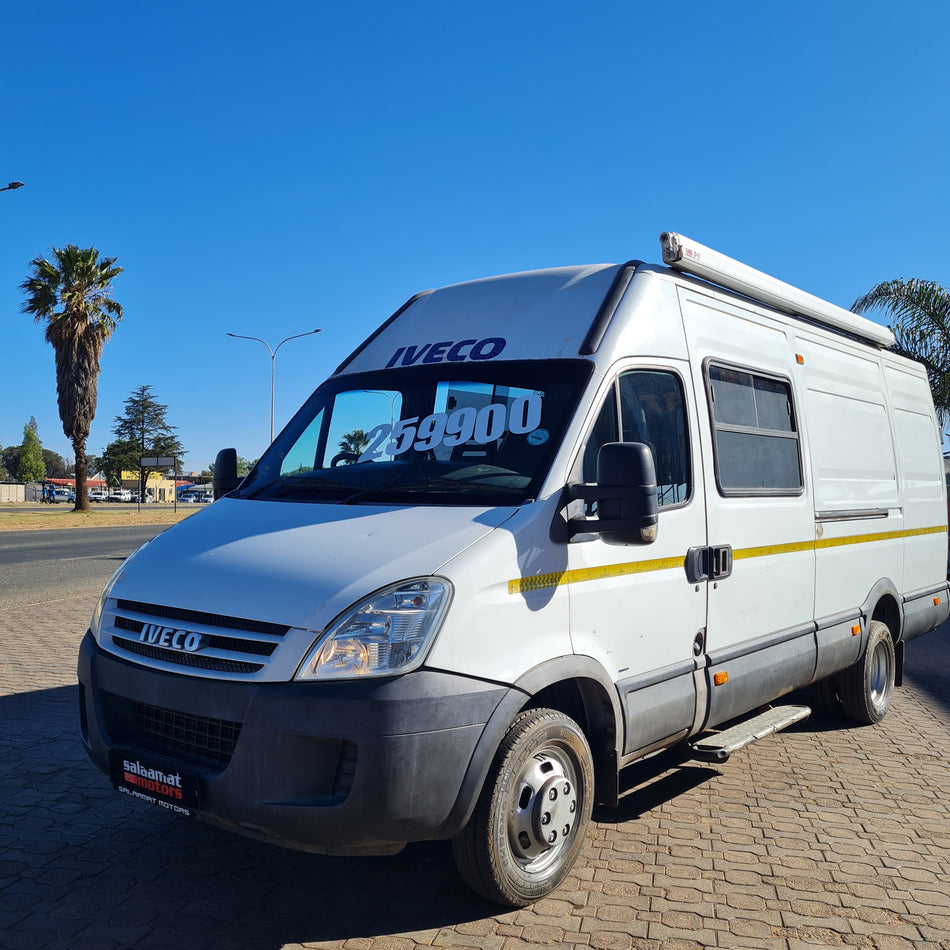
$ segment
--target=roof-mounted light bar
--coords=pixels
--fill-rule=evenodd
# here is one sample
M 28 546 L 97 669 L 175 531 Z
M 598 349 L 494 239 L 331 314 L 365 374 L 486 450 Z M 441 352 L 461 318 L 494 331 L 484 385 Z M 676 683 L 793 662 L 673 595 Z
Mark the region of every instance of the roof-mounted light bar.
M 663 262 L 679 271 L 695 275 L 791 314 L 807 318 L 868 341 L 882 347 L 891 347 L 894 343 L 894 335 L 889 329 L 737 261 L 674 232 L 665 232 L 660 235 Z

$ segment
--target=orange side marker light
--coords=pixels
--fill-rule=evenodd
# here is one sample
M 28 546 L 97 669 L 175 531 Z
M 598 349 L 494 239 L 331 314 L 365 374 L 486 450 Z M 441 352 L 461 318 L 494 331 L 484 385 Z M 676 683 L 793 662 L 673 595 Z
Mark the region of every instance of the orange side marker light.
M 725 671 L 715 672 L 713 679 L 715 685 L 718 686 L 725 684 L 729 680 L 728 673 Z
M 852 625 L 852 636 L 858 636 L 861 632 L 861 628 L 860 624 Z

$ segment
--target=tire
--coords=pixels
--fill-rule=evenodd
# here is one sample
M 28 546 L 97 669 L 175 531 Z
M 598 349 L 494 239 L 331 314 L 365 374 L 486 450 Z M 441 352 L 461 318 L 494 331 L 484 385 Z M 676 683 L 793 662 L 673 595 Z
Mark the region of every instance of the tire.
M 806 700 L 818 714 L 830 717 L 839 717 L 842 713 L 842 703 L 839 695 L 838 676 L 831 675 L 810 685 L 805 692 Z
M 521 908 L 553 892 L 570 872 L 582 847 L 591 814 L 594 782 L 592 757 L 584 733 L 572 719 L 553 709 L 535 709 L 521 713 L 512 723 L 499 748 L 469 822 L 452 843 L 453 855 L 461 876 L 473 890 L 494 903 Z
M 864 653 L 859 661 L 839 674 L 837 683 L 839 696 L 845 715 L 853 721 L 864 724 L 873 724 L 882 720 L 889 709 L 894 694 L 896 666 L 895 649 L 889 628 L 883 622 L 871 621 L 868 640 Z

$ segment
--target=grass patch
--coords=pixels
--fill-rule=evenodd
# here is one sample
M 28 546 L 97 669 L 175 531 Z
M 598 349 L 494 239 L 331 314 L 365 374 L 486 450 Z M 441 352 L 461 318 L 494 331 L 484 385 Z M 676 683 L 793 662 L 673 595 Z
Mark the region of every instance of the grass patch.
M 64 505 L 31 509 L 16 508 L 0 504 L 0 530 L 15 530 L 119 526 L 162 524 L 174 524 L 201 510 L 201 506 L 179 507 L 177 512 L 173 509 L 143 507 L 140 512 L 136 506 L 130 506 L 130 510 L 106 510 L 95 508 L 87 512 L 76 511 Z

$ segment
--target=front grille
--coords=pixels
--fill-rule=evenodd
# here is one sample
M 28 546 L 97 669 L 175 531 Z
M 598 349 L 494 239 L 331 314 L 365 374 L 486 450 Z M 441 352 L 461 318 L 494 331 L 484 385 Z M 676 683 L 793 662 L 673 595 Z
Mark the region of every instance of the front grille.
M 204 767 L 223 768 L 229 763 L 241 731 L 241 723 L 181 713 L 142 703 L 135 703 L 134 743 L 145 750 Z
M 117 604 L 119 610 L 146 615 L 167 620 L 172 620 L 186 625 L 190 623 L 205 626 L 211 626 L 283 637 L 290 628 L 288 626 L 249 619 L 216 614 L 120 599 Z
M 290 627 L 259 620 L 119 599 L 112 615 L 111 641 L 115 649 L 135 656 L 199 672 L 239 676 L 251 676 L 264 670 L 280 646 Z
M 263 664 L 221 659 L 155 647 L 145 644 L 120 638 L 113 636 L 114 645 L 133 654 L 189 668 L 220 672 L 240 674 L 249 674 L 257 672 L 263 668 Z
M 206 639 L 205 645 L 216 649 L 267 656 L 271 655 L 276 647 L 276 643 L 256 641 L 210 634 Z M 135 620 L 119 615 L 115 619 L 115 629 L 125 630 L 140 635 L 146 624 L 142 621 Z

